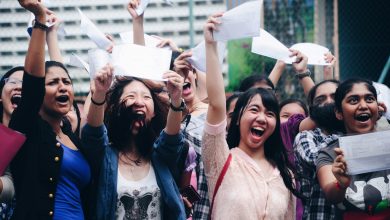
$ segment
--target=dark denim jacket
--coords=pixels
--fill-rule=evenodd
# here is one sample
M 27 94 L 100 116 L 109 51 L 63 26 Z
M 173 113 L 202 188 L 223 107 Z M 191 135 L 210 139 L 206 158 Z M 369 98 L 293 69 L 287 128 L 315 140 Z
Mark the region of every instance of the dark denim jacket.
M 161 191 L 162 201 L 162 213 L 163 219 L 186 219 L 185 209 L 175 180 L 178 181 L 182 171 L 180 161 L 184 161 L 180 158 L 188 156 L 184 152 L 185 142 L 182 133 L 175 135 L 168 135 L 163 130 L 154 144 L 154 151 L 152 155 L 152 165 L 156 174 L 157 183 Z M 96 127 L 92 127 L 87 124 L 83 129 L 82 134 L 82 140 L 86 147 L 101 147 L 105 149 L 102 157 L 96 159 L 102 159 L 102 164 L 100 170 L 100 177 L 98 183 L 97 208 L 96 219 L 101 220 L 110 220 L 115 219 L 115 215 L 117 203 L 117 185 L 118 163 L 118 152 L 113 148 L 109 146 L 107 131 L 105 126 Z

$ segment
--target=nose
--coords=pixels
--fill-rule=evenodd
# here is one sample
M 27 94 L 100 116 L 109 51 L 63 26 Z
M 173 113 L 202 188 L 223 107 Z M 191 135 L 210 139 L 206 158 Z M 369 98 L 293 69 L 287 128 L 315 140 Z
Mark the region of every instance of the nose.
M 359 110 L 364 110 L 368 109 L 368 105 L 366 101 L 363 99 L 359 102 L 359 107 L 358 105 Z
M 262 124 L 265 124 L 266 120 L 265 113 L 263 112 L 259 112 L 258 117 L 257 115 L 256 121 Z
M 135 98 L 134 105 L 138 107 L 143 107 L 145 104 L 143 99 L 141 98 L 143 97 L 138 96 Z

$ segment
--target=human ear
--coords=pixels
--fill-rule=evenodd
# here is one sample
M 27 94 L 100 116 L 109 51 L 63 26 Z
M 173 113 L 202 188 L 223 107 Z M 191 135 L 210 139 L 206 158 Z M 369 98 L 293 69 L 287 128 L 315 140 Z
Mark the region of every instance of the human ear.
M 337 110 L 335 110 L 335 114 L 337 119 L 341 121 L 343 120 L 343 116 L 342 112 L 341 112 Z

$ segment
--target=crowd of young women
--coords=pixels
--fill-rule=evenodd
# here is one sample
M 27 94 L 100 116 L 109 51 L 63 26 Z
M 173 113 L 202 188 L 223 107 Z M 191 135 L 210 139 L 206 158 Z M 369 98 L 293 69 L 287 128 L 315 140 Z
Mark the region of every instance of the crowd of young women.
M 389 170 L 350 176 L 343 152 L 338 146 L 337 136 L 375 132 L 377 121 L 386 107 L 377 101 L 377 92 L 370 81 L 354 78 L 341 83 L 330 79 L 315 86 L 307 67 L 307 57 L 299 51 L 291 50 L 291 56 L 296 56 L 293 68 L 308 97 L 309 110 L 301 100 L 291 99 L 280 102 L 275 95 L 274 89 L 285 67 L 283 61 L 278 61 L 268 77 L 255 75 L 243 80 L 239 91 L 226 99 L 216 42 L 212 33 L 220 26 L 222 13 L 217 13 L 209 17 L 203 29 L 206 51 L 206 74 L 198 70 L 187 61 L 192 52 L 179 52 L 173 41 L 163 41 L 159 46 L 169 45 L 176 52 L 171 67 L 164 75 L 165 83 L 130 77 L 113 77 L 113 67 L 109 63 L 95 73 L 85 109 L 86 121 L 82 122 L 74 97 L 72 79 L 63 63 L 55 32 L 58 24 L 50 29 L 45 25 L 47 20 L 58 21 L 55 15 L 38 0 L 19 0 L 20 5 L 36 16 L 24 66 L 11 69 L 1 78 L 1 124 L 26 135 L 27 139 L 0 179 L 0 219 L 233 219 L 390 219 L 389 199 Z M 134 43 L 144 45 L 143 14 L 139 15 L 134 10 L 141 2 L 133 0 L 126 7 L 133 19 Z M 331 53 L 323 55 L 326 61 L 333 64 L 335 60 Z M 45 46 L 47 42 L 51 61 L 45 61 Z M 191 183 L 196 191 L 185 191 Z M 367 186 L 372 187 L 371 194 L 364 193 Z M 330 205 L 325 208 L 323 200 Z

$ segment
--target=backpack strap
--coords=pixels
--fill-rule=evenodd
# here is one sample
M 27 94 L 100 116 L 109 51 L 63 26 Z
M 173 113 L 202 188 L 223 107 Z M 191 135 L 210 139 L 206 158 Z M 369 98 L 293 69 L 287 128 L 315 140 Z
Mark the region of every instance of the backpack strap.
M 216 183 L 212 199 L 212 203 L 211 203 L 209 215 L 209 219 L 211 219 L 211 218 L 215 197 L 221 184 L 228 169 L 231 161 L 232 157 L 231 153 L 230 153 L 227 159 L 219 176 Z

